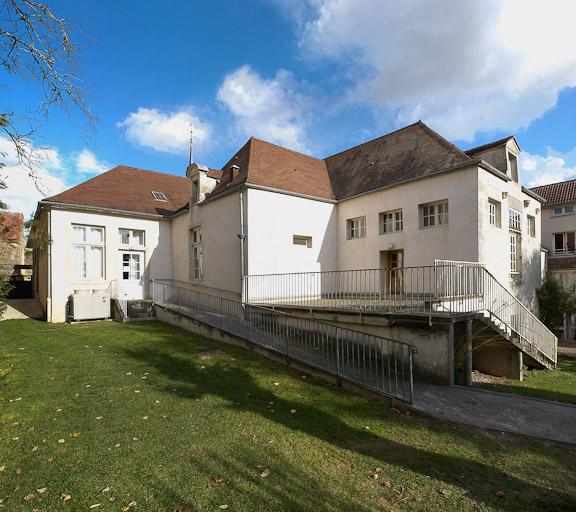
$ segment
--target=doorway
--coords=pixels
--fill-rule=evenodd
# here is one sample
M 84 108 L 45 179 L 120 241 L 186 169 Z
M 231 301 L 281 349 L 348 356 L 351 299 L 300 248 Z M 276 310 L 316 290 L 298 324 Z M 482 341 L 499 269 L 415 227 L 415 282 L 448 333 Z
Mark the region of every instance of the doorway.
M 380 251 L 380 261 L 381 275 L 381 290 L 387 295 L 395 295 L 403 292 L 404 288 L 404 274 L 403 270 L 404 264 L 404 251 L 402 250 L 396 250 Z
M 120 284 L 127 300 L 142 300 L 144 297 L 144 281 L 143 277 L 144 253 L 139 251 L 122 251 L 120 254 Z

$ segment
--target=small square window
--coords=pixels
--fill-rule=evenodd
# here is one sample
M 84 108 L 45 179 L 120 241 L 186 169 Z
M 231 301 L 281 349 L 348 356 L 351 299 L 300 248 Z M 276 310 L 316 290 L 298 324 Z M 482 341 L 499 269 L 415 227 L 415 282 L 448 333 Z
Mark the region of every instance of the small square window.
M 297 245 L 306 246 L 307 248 L 311 248 L 312 246 L 312 237 L 309 236 L 293 235 L 293 245 Z
M 166 197 L 165 193 L 162 192 L 152 191 L 152 194 L 155 200 L 162 201 L 167 201 L 167 197 Z
M 366 216 L 351 219 L 347 219 L 347 239 L 351 239 L 364 238 L 366 235 Z
M 562 207 L 555 207 L 553 210 L 553 214 L 555 215 L 559 215 L 562 214 L 563 210 Z

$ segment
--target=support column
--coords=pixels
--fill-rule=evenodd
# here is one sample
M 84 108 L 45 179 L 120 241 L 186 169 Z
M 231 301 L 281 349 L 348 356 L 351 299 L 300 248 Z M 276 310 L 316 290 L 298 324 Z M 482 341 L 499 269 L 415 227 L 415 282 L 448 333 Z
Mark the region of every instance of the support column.
M 466 321 L 466 332 L 465 336 L 466 350 L 466 364 L 465 369 L 466 373 L 465 380 L 467 386 L 472 386 L 473 355 L 472 331 L 473 321 L 471 318 Z

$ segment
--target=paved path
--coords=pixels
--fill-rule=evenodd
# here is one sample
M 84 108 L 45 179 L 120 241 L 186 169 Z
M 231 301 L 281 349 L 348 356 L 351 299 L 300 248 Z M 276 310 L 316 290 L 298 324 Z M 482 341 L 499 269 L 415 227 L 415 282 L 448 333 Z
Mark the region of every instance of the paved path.
M 1 320 L 24 319 L 34 318 L 35 319 L 41 319 L 44 315 L 42 308 L 36 299 L 11 299 L 7 301 L 7 309 L 1 319 Z
M 416 409 L 439 419 L 485 428 L 522 434 L 550 440 L 576 444 L 576 406 L 504 393 L 473 389 L 457 386 L 437 386 L 429 384 L 416 383 L 414 405 Z

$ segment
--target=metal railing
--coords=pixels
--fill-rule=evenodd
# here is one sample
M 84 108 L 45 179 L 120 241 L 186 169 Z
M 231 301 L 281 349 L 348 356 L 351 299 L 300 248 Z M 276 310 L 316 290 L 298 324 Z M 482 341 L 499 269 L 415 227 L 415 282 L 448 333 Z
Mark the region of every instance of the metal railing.
M 164 280 L 152 280 L 152 297 L 154 304 L 193 318 L 201 322 L 237 336 L 266 349 L 289 357 L 325 371 L 342 379 L 394 398 L 411 403 L 413 398 L 413 353 L 417 350 L 413 346 L 399 341 L 341 328 L 331 324 L 284 313 L 264 307 L 245 304 L 239 301 L 204 293 Z
M 306 310 L 325 309 L 340 311 L 370 311 L 386 313 L 435 314 L 453 314 L 476 312 L 492 322 L 494 327 L 510 337 L 520 338 L 528 343 L 550 360 L 556 362 L 557 338 L 529 309 L 487 271 L 483 264 L 470 262 L 442 261 L 433 266 L 314 272 L 285 274 L 247 275 L 244 282 L 244 299 L 245 303 L 277 307 L 301 308 Z

